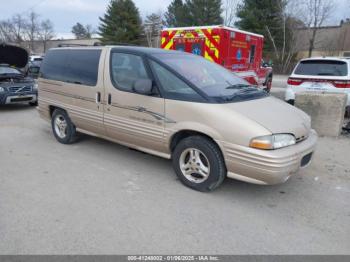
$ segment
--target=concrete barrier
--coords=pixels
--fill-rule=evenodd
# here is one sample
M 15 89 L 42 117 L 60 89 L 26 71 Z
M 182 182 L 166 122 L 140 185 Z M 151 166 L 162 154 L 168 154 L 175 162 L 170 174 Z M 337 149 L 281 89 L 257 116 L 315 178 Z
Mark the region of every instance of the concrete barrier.
M 295 106 L 299 108 L 308 114 L 311 118 L 311 124 L 313 129 L 315 129 L 320 136 L 330 136 L 335 137 L 340 135 L 344 121 L 344 117 L 347 98 L 347 95 L 342 93 L 334 93 L 312 92 L 304 92 L 296 94 L 295 102 Z

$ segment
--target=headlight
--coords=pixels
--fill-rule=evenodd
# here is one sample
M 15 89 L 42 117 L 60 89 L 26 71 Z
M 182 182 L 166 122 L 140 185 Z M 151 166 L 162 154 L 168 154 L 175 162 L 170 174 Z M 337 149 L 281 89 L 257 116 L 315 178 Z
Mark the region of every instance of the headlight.
M 36 83 L 34 83 L 33 88 L 34 91 L 38 89 L 38 84 Z
M 251 140 L 250 145 L 250 147 L 268 150 L 281 148 L 296 144 L 296 140 L 294 136 L 290 134 L 276 134 L 274 135 L 257 137 Z
M 5 88 L 1 87 L 0 88 L 0 93 L 3 92 L 5 92 Z

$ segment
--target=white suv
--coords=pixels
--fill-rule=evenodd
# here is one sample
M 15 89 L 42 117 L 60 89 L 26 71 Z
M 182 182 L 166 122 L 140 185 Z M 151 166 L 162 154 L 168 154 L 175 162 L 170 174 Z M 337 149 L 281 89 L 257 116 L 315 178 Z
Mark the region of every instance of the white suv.
M 288 83 L 285 95 L 285 100 L 293 105 L 295 96 L 296 93 L 304 91 L 318 91 L 348 93 L 347 106 L 350 107 L 350 58 L 322 57 L 320 58 L 309 58 L 301 60 L 294 69 L 292 74 L 288 79 Z

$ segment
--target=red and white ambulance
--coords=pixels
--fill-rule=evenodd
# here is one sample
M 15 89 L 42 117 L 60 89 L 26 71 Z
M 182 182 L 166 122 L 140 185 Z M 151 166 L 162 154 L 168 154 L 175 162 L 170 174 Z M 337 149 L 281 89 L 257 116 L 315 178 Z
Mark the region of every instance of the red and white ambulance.
M 224 26 L 200 26 L 196 27 L 188 27 L 166 28 L 161 31 L 161 48 L 166 49 L 184 51 L 203 56 L 207 59 L 223 66 L 245 79 L 250 83 L 258 86 L 270 91 L 272 82 L 272 68 L 262 63 L 262 55 L 264 39 L 262 35 L 252 33 Z

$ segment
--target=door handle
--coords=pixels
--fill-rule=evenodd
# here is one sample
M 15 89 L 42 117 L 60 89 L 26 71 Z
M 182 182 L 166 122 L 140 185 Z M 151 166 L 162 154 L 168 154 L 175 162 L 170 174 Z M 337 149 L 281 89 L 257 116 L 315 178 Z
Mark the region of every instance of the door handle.
M 111 105 L 112 101 L 112 97 L 110 93 L 108 94 L 107 103 L 109 105 Z
M 101 101 L 101 94 L 102 93 L 98 92 L 96 94 L 96 103 L 100 103 Z

